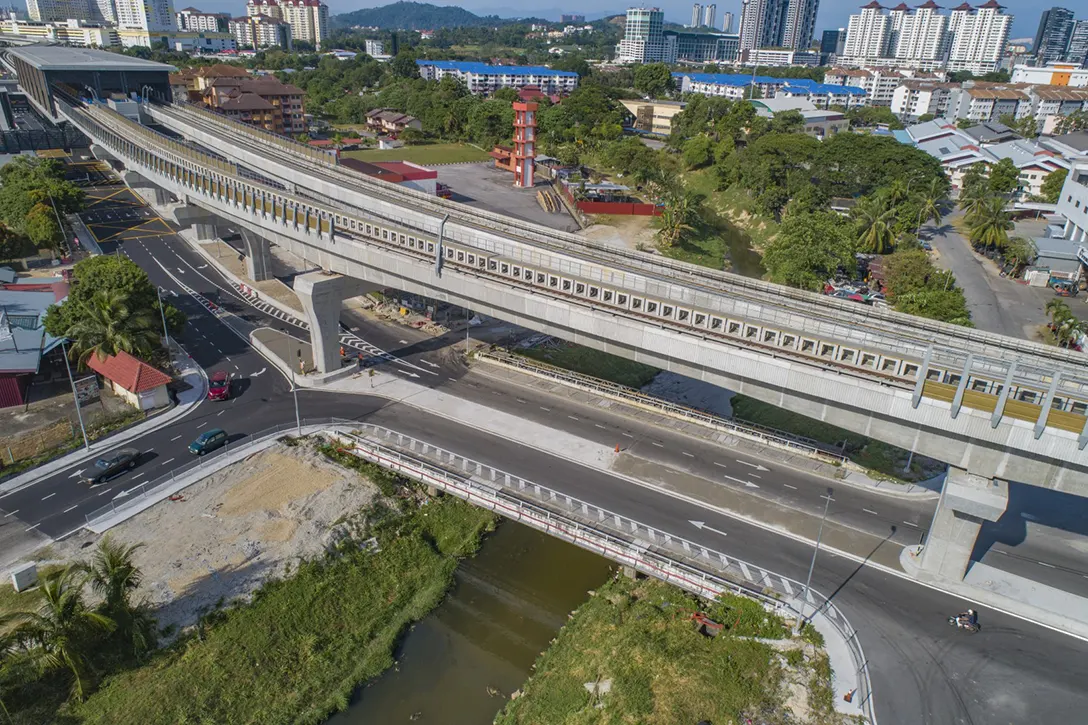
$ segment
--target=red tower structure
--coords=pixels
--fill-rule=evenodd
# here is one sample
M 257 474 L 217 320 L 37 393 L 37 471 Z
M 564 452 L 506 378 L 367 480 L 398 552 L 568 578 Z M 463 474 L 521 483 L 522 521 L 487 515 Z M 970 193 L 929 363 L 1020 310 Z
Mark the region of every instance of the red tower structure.
M 514 117 L 513 162 L 514 185 L 523 188 L 530 188 L 534 187 L 536 123 L 537 102 L 513 102 Z

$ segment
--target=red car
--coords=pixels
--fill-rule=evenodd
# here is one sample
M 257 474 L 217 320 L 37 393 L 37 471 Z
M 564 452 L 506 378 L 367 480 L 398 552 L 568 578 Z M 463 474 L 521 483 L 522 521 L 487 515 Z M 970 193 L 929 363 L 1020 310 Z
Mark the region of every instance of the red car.
M 209 381 L 208 400 L 227 400 L 230 396 L 230 381 L 228 375 L 225 371 L 217 371 L 211 375 Z

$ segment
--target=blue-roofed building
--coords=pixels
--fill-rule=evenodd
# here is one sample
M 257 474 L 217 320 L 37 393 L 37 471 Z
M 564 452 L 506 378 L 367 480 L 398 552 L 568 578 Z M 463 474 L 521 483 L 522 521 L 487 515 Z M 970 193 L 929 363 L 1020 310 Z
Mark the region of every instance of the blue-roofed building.
M 18 284 L 14 282 L 0 287 L 0 408 L 25 404 L 26 392 L 33 377 L 41 371 L 43 357 L 60 345 L 61 340 L 48 334 L 42 325 L 47 308 L 57 300 L 57 293 L 47 284 Z M 66 284 L 63 288 L 66 294 Z
M 736 100 L 750 97 L 753 83 L 763 98 L 774 98 L 780 95 L 810 100 L 818 108 L 841 106 L 848 108 L 867 105 L 869 96 L 864 90 L 853 86 L 843 86 L 820 83 L 809 79 L 785 78 L 758 75 L 738 74 L 674 73 L 674 78 L 681 91 L 724 97 Z
M 430 80 L 440 80 L 450 75 L 463 83 L 470 92 L 478 94 L 491 93 L 499 89 L 508 87 L 520 90 L 527 87 L 533 87 L 548 95 L 556 94 L 565 95 L 574 91 L 578 85 L 579 78 L 577 73 L 552 69 L 541 66 L 519 66 L 491 65 L 480 62 L 417 60 L 421 77 Z

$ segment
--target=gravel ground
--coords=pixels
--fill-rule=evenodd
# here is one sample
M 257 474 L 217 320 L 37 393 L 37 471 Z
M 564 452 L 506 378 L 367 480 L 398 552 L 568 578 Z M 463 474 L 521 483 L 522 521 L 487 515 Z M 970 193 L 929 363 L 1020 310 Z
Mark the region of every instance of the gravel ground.
M 183 501 L 164 501 L 111 530 L 111 536 L 126 543 L 143 543 L 135 558 L 145 577 L 139 592 L 155 606 L 160 626 L 187 626 L 212 607 L 247 597 L 270 577 L 282 574 L 300 561 L 318 555 L 341 534 L 343 520 L 369 504 L 378 490 L 358 474 L 327 461 L 322 455 L 306 446 L 289 447 L 281 444 L 220 471 L 183 491 Z M 85 533 L 52 546 L 56 560 L 80 559 L 98 537 Z

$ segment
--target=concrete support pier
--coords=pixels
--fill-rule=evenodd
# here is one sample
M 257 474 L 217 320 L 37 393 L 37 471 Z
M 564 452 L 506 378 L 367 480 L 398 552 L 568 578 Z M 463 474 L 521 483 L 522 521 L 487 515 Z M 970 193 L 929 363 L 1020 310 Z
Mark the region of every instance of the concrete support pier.
M 201 223 L 194 223 L 193 228 L 197 239 L 201 241 L 214 239 L 218 237 L 216 224 L 213 222 L 203 222 Z
M 245 249 L 247 277 L 254 282 L 264 281 L 272 278 L 270 244 L 268 240 L 251 232 L 243 231 L 242 236 Z
M 921 553 L 920 570 L 929 576 L 957 582 L 962 581 L 967 571 L 978 534 L 985 521 L 997 521 L 1005 512 L 1008 502 L 1008 482 L 971 474 L 961 469 L 950 468 L 932 525 Z
M 320 272 L 313 272 L 294 278 L 294 290 L 302 303 L 309 322 L 315 369 L 322 374 L 340 369 L 339 340 L 339 322 L 341 306 L 344 299 L 355 296 L 360 293 L 362 282 L 348 277 Z

